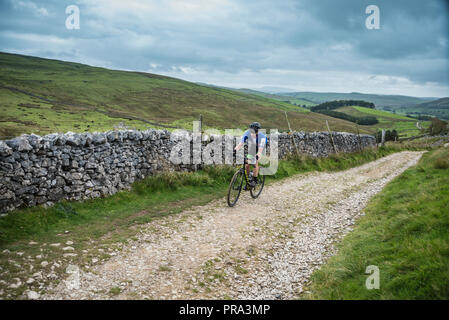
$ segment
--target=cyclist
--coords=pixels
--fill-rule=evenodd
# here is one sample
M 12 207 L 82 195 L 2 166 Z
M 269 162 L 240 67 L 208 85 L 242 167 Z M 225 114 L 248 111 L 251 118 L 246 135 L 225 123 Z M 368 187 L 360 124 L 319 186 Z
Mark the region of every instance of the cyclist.
M 245 168 L 247 172 L 248 176 L 250 176 L 250 164 L 254 165 L 253 174 L 253 179 L 250 180 L 250 186 L 253 187 L 258 183 L 259 163 L 259 159 L 265 146 L 267 142 L 267 137 L 263 133 L 259 132 L 261 126 L 259 122 L 254 122 L 249 125 L 249 129 L 244 133 L 239 144 L 235 147 L 234 152 L 239 151 L 246 141 L 248 142 L 248 154 L 247 156 L 248 160 Z

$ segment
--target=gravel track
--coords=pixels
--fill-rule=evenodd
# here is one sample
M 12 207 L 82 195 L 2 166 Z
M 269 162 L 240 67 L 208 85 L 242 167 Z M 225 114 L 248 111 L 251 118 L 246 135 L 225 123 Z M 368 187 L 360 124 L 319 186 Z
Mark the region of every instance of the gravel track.
M 244 299 L 293 299 L 299 296 L 313 271 L 326 261 L 335 251 L 333 244 L 341 239 L 352 227 L 370 198 L 381 190 L 391 180 L 418 162 L 423 152 L 400 152 L 349 170 L 333 173 L 311 173 L 298 175 L 267 185 L 258 199 L 252 200 L 248 192 L 242 194 L 235 208 L 228 208 L 224 198 L 150 223 L 144 226 L 134 242 L 103 264 L 93 265 L 88 272 L 80 271 L 75 265 L 69 268 L 67 278 L 54 287 L 47 288 L 47 292 L 41 299 L 221 299 L 225 298 Z

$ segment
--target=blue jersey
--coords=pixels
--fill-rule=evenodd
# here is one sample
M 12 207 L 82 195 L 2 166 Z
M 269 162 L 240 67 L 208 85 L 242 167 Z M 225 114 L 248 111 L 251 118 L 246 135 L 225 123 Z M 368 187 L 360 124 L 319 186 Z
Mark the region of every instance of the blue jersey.
M 247 141 L 248 141 L 248 146 L 250 149 L 248 150 L 251 150 L 251 146 L 253 146 L 254 150 L 255 150 L 254 146 L 256 145 L 256 140 L 257 138 L 259 148 L 258 152 L 259 151 L 264 148 L 267 142 L 267 138 L 263 133 L 259 132 L 256 138 L 256 135 L 252 136 L 250 130 L 246 130 L 241 139 L 241 142 L 244 143 Z

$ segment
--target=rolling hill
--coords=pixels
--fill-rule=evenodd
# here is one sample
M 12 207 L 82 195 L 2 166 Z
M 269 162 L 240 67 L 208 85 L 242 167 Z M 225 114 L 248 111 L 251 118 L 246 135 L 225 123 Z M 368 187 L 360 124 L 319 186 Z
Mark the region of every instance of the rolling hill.
M 227 88 L 229 89 L 237 91 L 254 95 L 256 95 L 268 98 L 285 102 L 299 106 L 306 107 L 310 107 L 315 105 L 317 104 L 309 100 L 305 99 L 290 97 L 277 94 L 273 94 L 249 89 L 241 88 L 243 89 L 237 89 Z
M 197 82 L 197 84 L 217 88 L 221 88 L 238 92 L 259 96 L 271 99 L 289 103 L 300 107 L 304 107 L 309 108 L 317 104 L 306 99 L 295 98 L 272 93 L 245 88 L 238 88 L 240 89 L 235 88 L 219 86 L 214 85 L 205 83 Z
M 430 109 L 430 108 L 441 109 L 449 109 L 449 97 L 444 97 L 446 98 L 443 98 L 425 103 L 419 105 L 418 107 Z
M 399 132 L 400 137 L 408 137 L 420 134 L 420 130 L 417 125 L 417 120 L 406 116 L 392 113 L 387 111 L 379 110 L 358 106 L 347 106 L 335 109 L 335 111 L 340 112 L 356 117 L 360 118 L 368 116 L 374 116 L 380 122 L 374 126 L 380 129 L 394 129 Z M 420 125 L 422 127 L 426 127 L 430 124 L 427 122 L 421 122 Z
M 418 105 L 438 98 L 422 98 L 399 95 L 390 95 L 368 94 L 359 93 L 355 92 L 349 93 L 315 92 L 292 92 L 290 93 L 278 93 L 278 95 L 301 99 L 306 99 L 318 104 L 328 101 L 339 100 L 362 100 L 374 103 L 378 107 L 390 107 L 394 108 L 412 106 Z
M 307 109 L 284 102 L 257 95 L 221 88 L 205 86 L 169 77 L 147 73 L 111 70 L 75 63 L 0 52 L 0 140 L 24 133 L 46 134 L 51 132 L 82 131 L 102 131 L 124 126 L 140 129 L 151 127 L 166 128 L 170 130 L 176 128 L 192 128 L 192 120 L 197 120 L 203 114 L 204 128 L 212 127 L 220 129 L 231 128 L 246 128 L 247 124 L 257 120 L 267 129 L 274 128 L 281 130 L 288 130 L 284 112 L 288 110 L 289 120 L 294 130 L 318 131 L 326 130 L 325 121 L 328 120 L 332 130 L 338 131 L 355 132 L 354 123 L 311 112 Z M 374 129 L 370 127 L 360 127 L 361 133 L 374 133 Z
M 399 111 L 403 113 L 407 113 L 413 115 L 425 115 L 437 117 L 441 119 L 449 120 L 449 97 L 445 97 L 437 100 L 431 101 L 414 106 L 407 108 L 400 109 Z

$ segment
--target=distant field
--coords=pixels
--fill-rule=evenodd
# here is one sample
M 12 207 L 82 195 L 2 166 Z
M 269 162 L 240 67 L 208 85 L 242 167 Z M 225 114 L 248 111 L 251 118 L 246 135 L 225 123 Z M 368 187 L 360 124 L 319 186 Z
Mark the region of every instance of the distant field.
M 292 98 L 305 99 L 312 101 L 318 104 L 328 101 L 339 100 L 361 100 L 374 103 L 378 107 L 382 107 L 386 106 L 394 108 L 407 107 L 407 108 L 413 106 L 433 100 L 438 98 L 422 98 L 399 95 L 390 95 L 370 94 L 358 93 L 356 92 L 350 93 L 320 92 L 294 92 L 290 93 L 279 93 L 279 95 Z
M 396 110 L 398 113 L 416 115 L 425 115 L 435 117 L 437 117 L 441 119 L 449 120 L 449 109 L 427 108 L 420 107 L 418 106 L 419 107 L 401 108 L 400 108 Z
M 316 105 L 317 104 L 309 100 L 287 96 L 282 95 L 278 94 L 272 94 L 258 91 L 249 89 L 232 89 L 237 91 L 251 94 L 261 96 L 272 99 L 282 101 L 287 101 L 292 104 L 294 104 L 298 106 L 302 106 L 311 107 Z
M 294 104 L 309 107 L 311 107 L 317 104 L 313 102 L 301 99 L 294 98 L 292 99 L 288 99 L 289 102 Z
M 385 110 L 390 111 L 394 110 L 395 112 L 405 114 L 409 114 L 415 116 L 427 116 L 436 117 L 442 119 L 449 120 L 449 97 L 446 97 L 434 100 L 417 105 L 409 106 L 398 108 L 385 107 Z
M 307 109 L 284 102 L 257 95 L 220 88 L 204 86 L 173 78 L 153 74 L 112 70 L 68 62 L 12 54 L 0 53 L 0 140 L 24 133 L 46 134 L 53 132 L 76 131 L 74 132 L 111 130 L 121 124 L 132 128 L 143 129 L 148 127 L 165 128 L 171 130 L 175 127 L 190 129 L 193 121 L 203 114 L 204 128 L 212 127 L 220 129 L 231 128 L 246 128 L 249 122 L 258 121 L 267 129 L 288 130 L 284 112 L 288 112 L 289 121 L 294 130 L 318 131 L 326 130 L 325 120 L 328 120 L 333 131 L 356 132 L 354 123 L 311 112 Z M 361 133 L 373 133 L 372 127 L 360 127 Z
M 391 119 L 403 120 L 410 121 L 415 119 L 407 117 L 406 116 L 400 115 L 385 111 L 374 109 L 367 108 L 358 106 L 354 106 L 353 108 L 362 113 L 372 115 L 376 117 L 382 119 L 384 118 Z
M 381 129 L 388 129 L 392 130 L 394 129 L 398 131 L 400 137 L 408 137 L 418 135 L 420 134 L 420 130 L 417 128 L 416 124 L 418 120 L 401 115 L 385 111 L 357 106 L 349 106 L 336 109 L 335 111 L 337 111 L 357 117 L 374 116 L 378 119 L 379 123 L 372 126 Z M 421 122 L 420 124 L 423 128 L 428 127 L 429 123 L 427 122 Z

